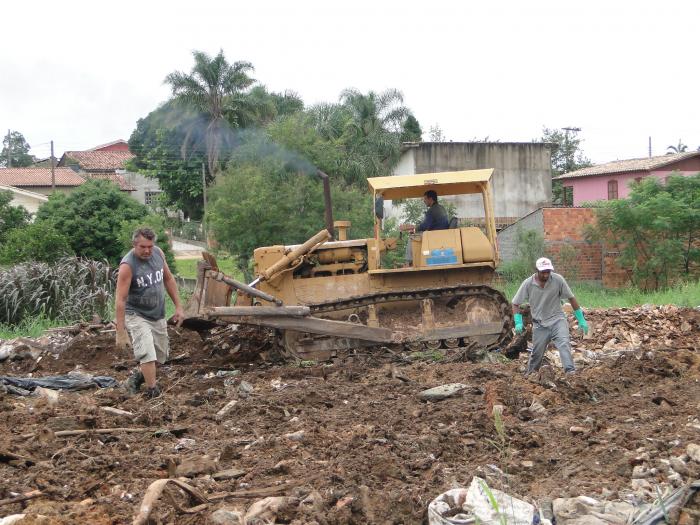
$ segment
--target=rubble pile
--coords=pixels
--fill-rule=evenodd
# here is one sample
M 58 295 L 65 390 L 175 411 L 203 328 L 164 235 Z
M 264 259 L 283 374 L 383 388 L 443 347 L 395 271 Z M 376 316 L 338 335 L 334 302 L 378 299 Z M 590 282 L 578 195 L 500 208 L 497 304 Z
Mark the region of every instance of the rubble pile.
M 163 396 L 152 400 L 128 395 L 123 386 L 72 391 L 40 387 L 26 395 L 0 392 L 0 520 L 25 515 L 27 523 L 128 524 L 132 523 L 235 524 L 271 523 L 306 524 L 427 523 L 429 504 L 451 489 L 472 487 L 474 478 L 501 495 L 517 497 L 545 523 L 601 523 L 643 512 L 650 519 L 668 514 L 669 523 L 698 524 L 700 464 L 700 369 L 698 312 L 686 309 L 591 310 L 592 335 L 576 341 L 577 374 L 565 376 L 557 366 L 544 367 L 537 375 L 522 376 L 528 353 L 513 361 L 450 362 L 436 358 L 413 360 L 387 352 L 379 359 L 362 352 L 326 364 L 250 362 L 243 355 L 269 352 L 275 335 L 241 327 L 220 327 L 203 338 L 196 332 L 171 328 L 171 362 L 158 369 Z M 48 340 L 0 342 L 8 355 L 0 364 L 0 375 L 42 379 L 48 376 L 109 377 L 123 383 L 134 364 L 130 356 L 116 351 L 110 325 L 87 325 L 63 335 L 51 333 Z M 457 516 L 443 506 L 444 520 Z
M 593 328 L 590 338 L 585 339 L 577 346 L 594 351 L 671 348 L 678 349 L 697 349 L 699 343 L 697 335 L 700 328 L 700 310 L 681 308 L 672 305 L 662 306 L 646 305 L 631 309 L 626 308 L 614 309 L 595 309 L 585 312 Z M 571 327 L 573 330 L 577 327 L 574 320 Z

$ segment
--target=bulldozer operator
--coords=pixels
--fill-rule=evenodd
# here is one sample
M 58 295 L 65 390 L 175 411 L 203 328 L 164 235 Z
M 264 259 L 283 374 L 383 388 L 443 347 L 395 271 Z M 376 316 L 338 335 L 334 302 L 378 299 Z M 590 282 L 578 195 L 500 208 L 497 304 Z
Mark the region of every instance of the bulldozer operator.
M 411 266 L 413 262 L 412 245 L 411 239 L 413 235 L 417 235 L 424 231 L 441 230 L 449 229 L 449 219 L 446 210 L 442 205 L 438 203 L 438 196 L 436 191 L 432 190 L 427 190 L 423 196 L 423 200 L 427 208 L 423 221 L 419 225 L 405 224 L 400 226 L 400 231 L 406 231 L 411 233 L 411 237 L 407 243 L 406 248 L 405 260 L 407 265 Z

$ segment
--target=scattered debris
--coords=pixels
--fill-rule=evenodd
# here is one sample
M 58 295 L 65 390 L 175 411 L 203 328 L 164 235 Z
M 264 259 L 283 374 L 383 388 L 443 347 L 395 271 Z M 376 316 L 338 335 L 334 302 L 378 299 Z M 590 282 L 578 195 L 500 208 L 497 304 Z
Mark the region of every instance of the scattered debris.
M 432 388 L 421 392 L 418 395 L 419 399 L 426 401 L 439 401 L 453 396 L 468 388 L 468 385 L 460 383 L 451 383 Z
M 483 479 L 492 488 L 537 504 L 541 524 L 554 519 L 552 500 L 587 494 L 600 504 L 627 503 L 646 518 L 676 512 L 669 522 L 692 523 L 700 513 L 700 497 L 690 480 L 700 479 L 700 422 L 698 418 L 700 367 L 699 309 L 648 308 L 587 311 L 593 330 L 589 339 L 573 334 L 577 374 L 569 378 L 556 366 L 557 350 L 546 354 L 552 359 L 541 375 L 523 377 L 527 353 L 516 360 L 476 363 L 466 360 L 406 360 L 400 350 L 375 352 L 360 348 L 330 362 L 302 367 L 274 362 L 275 335 L 253 330 L 216 327 L 217 333 L 200 335 L 185 329 L 171 333 L 171 351 L 176 358 L 158 371 L 164 395 L 153 400 L 127 396 L 120 387 L 66 391 L 47 384 L 39 387 L 59 391 L 59 402 L 52 405 L 27 388 L 4 383 L 0 387 L 0 499 L 12 500 L 38 489 L 46 496 L 4 505 L 5 515 L 47 516 L 46 522 L 131 523 L 152 480 L 167 484 L 152 502 L 146 523 L 211 523 L 214 515 L 240 525 L 250 503 L 272 497 L 291 498 L 286 505 L 259 508 L 268 521 L 291 523 L 422 523 L 426 519 L 426 502 L 452 485 L 468 482 L 467 471 Z M 80 328 L 60 341 L 61 332 L 50 332 L 49 341 L 39 342 L 0 362 L 0 376 L 32 380 L 50 377 L 103 376 L 122 381 L 133 367 L 132 355 L 116 352 L 110 325 Z M 447 401 L 423 402 L 416 394 L 429 386 L 468 384 Z M 199 499 L 167 479 L 169 465 L 178 479 L 199 492 Z M 241 373 L 217 378 L 217 371 Z M 460 349 L 446 349 L 447 358 Z
M 238 400 L 231 400 L 222 407 L 216 414 L 216 419 L 219 420 L 223 419 L 236 405 L 238 402 Z
M 234 479 L 240 478 L 246 474 L 245 470 L 238 469 L 230 469 L 222 471 L 217 472 L 212 475 L 213 479 L 218 481 Z
M 514 525 L 532 525 L 535 509 L 531 504 L 488 486 L 485 480 L 474 476 L 468 489 L 461 488 L 453 489 L 440 495 L 428 505 L 428 525 L 454 525 L 474 523 L 479 523 L 483 525 L 499 525 L 503 523 Z
M 159 479 L 150 484 L 144 496 L 138 513 L 133 521 L 133 525 L 146 525 L 155 504 L 158 500 L 166 487 L 170 483 L 180 488 L 202 504 L 189 509 L 182 509 L 186 513 L 192 513 L 207 509 L 208 504 L 208 500 L 203 494 L 193 487 L 177 479 Z

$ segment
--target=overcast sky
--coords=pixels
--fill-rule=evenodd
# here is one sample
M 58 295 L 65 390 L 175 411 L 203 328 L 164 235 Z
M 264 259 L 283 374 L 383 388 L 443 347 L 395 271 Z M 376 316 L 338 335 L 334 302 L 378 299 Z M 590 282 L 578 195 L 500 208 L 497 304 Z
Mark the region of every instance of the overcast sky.
M 307 104 L 336 100 L 344 88 L 355 87 L 363 91 L 398 88 L 423 127 L 425 140 L 430 127 L 439 124 L 448 140 L 530 141 L 541 136 L 542 128 L 581 127 L 584 152 L 595 162 L 647 156 L 649 135 L 656 155 L 681 139 L 693 150 L 700 146 L 700 46 L 698 36 L 700 1 L 676 1 L 536 1 L 335 1 L 132 1 L 25 1 L 3 2 L 0 56 L 0 134 L 10 129 L 22 132 L 38 157 L 48 156 L 48 141 L 55 140 L 56 152 L 83 149 L 129 136 L 138 120 L 169 97 L 163 78 L 174 70 L 190 71 L 192 49 L 215 54 L 221 47 L 230 61 L 249 60 L 255 67 L 255 77 L 272 91 L 295 90 Z

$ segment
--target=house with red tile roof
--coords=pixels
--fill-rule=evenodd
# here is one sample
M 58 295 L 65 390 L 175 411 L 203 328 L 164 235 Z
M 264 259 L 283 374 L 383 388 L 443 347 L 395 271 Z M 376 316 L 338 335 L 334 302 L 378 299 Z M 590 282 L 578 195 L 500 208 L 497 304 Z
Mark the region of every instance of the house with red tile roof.
M 6 168 L 0 169 L 0 185 L 16 187 L 43 194 L 48 195 L 52 193 L 52 176 L 50 168 L 30 167 L 23 167 L 21 168 Z M 85 178 L 70 168 L 62 167 L 57 167 L 55 170 L 55 184 L 56 190 L 66 193 L 85 182 Z
M 120 139 L 91 148 L 89 151 L 129 151 L 129 147 L 127 141 Z
M 566 205 L 578 206 L 586 202 L 592 202 L 602 200 L 611 200 L 628 197 L 630 190 L 630 184 L 645 177 L 653 176 L 663 181 L 670 175 L 674 173 L 689 176 L 700 173 L 700 151 L 694 151 L 650 157 L 615 161 L 585 168 L 564 174 L 554 179 L 562 182 L 564 189 L 564 200 Z
M 160 191 L 157 180 L 145 177 L 141 174 L 128 171 L 127 163 L 135 156 L 128 150 L 128 143 L 123 140 L 119 140 L 81 151 L 66 151 L 58 162 L 58 166 L 65 167 L 70 167 L 85 177 L 110 180 L 120 185 L 122 190 L 130 192 L 131 197 L 143 204 L 152 205 Z

